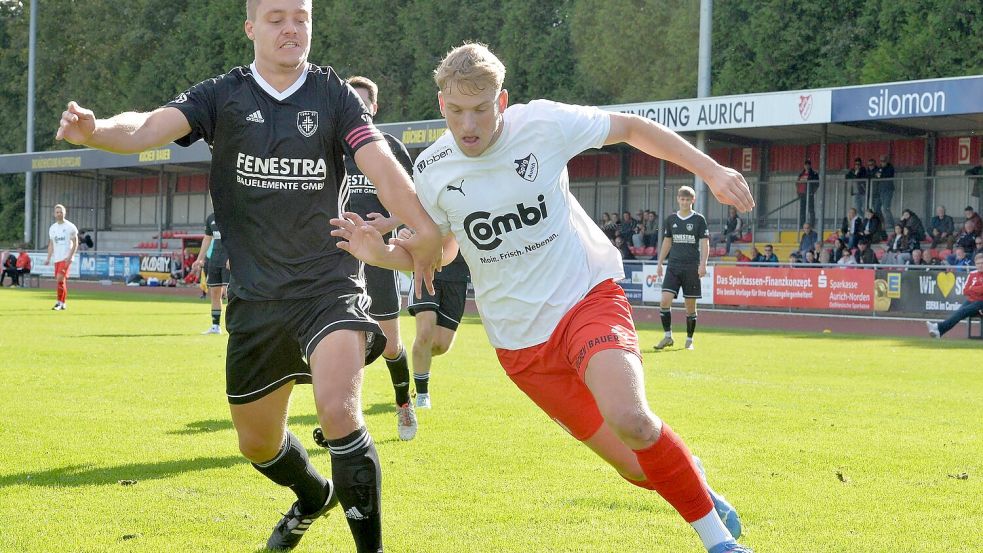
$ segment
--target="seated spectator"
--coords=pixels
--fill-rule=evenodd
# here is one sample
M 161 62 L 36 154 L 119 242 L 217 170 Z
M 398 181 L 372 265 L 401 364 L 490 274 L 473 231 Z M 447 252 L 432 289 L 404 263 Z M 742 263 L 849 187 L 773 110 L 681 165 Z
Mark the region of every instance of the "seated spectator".
M 972 259 L 968 254 L 967 250 L 961 246 L 957 246 L 954 251 L 954 253 L 947 258 L 947 264 L 956 268 L 971 267 L 973 264 Z
M 910 241 L 910 237 L 905 234 L 905 230 L 899 222 L 894 225 L 894 235 L 890 240 L 883 260 L 885 264 L 892 265 L 902 263 L 899 258 L 899 254 L 905 245 L 904 243 Z
M 857 264 L 870 265 L 874 265 L 879 264 L 875 254 L 871 248 L 870 244 L 867 240 L 863 239 L 858 242 L 858 248 L 855 254 L 855 260 Z
M 882 223 L 880 218 L 873 210 L 868 208 L 865 212 L 865 216 L 863 229 L 861 233 L 861 237 L 868 240 L 872 244 L 882 241 L 884 234 Z
M 983 235 L 976 237 L 975 241 L 974 256 L 975 254 L 976 253 L 983 252 Z
M 932 241 L 931 247 L 935 248 L 942 244 L 947 248 L 951 247 L 954 237 L 954 222 L 951 216 L 947 215 L 945 207 L 940 205 L 936 207 L 936 215 L 932 217 L 930 223 L 931 229 L 930 229 Z
M 5 279 L 8 275 L 11 280 L 11 286 L 18 286 L 18 280 L 16 267 L 17 257 L 13 254 L 6 251 L 2 253 L 2 272 L 0 272 L 0 287 L 2 287 Z
M 85 231 L 80 231 L 78 236 L 79 242 L 78 251 L 86 251 L 91 249 L 95 246 L 93 240 L 89 234 Z
M 642 238 L 644 247 L 658 247 L 658 234 L 659 230 L 658 225 L 658 216 L 652 210 L 646 210 L 642 224 L 643 233 Z
M 714 247 L 721 242 L 725 242 L 725 255 L 729 254 L 732 242 L 740 240 L 743 233 L 743 220 L 739 215 L 735 207 L 729 205 L 728 212 L 728 217 L 723 228 L 721 233 L 714 236 L 712 240 Z
M 854 165 L 846 176 L 847 181 L 850 185 L 850 192 L 854 200 L 854 206 L 858 213 L 864 211 L 867 199 L 866 197 L 868 180 L 868 175 L 867 170 L 863 165 L 862 159 L 858 157 L 854 161 Z
M 822 264 L 831 264 L 836 263 L 836 259 L 834 256 L 834 250 L 827 248 L 822 250 L 818 262 Z
M 602 230 L 609 240 L 613 241 L 618 229 L 618 222 L 615 216 L 610 213 L 605 212 L 602 217 Z
M 736 262 L 739 263 L 748 263 L 752 261 L 752 258 L 747 256 L 741 250 L 737 250 L 736 258 Z
M 924 259 L 924 255 L 922 249 L 917 248 L 912 250 L 910 259 L 904 264 L 911 268 L 926 268 L 930 266 L 929 262 Z
M 836 263 L 839 265 L 854 265 L 857 263 L 853 253 L 848 249 L 844 249 L 841 256 Z
M 836 244 L 833 258 L 834 262 L 838 261 L 842 255 L 843 250 L 852 250 L 849 246 L 850 242 L 849 236 L 844 229 L 839 229 L 836 239 Z
M 635 235 L 638 224 L 632 217 L 629 211 L 624 211 L 622 214 L 622 218 L 618 226 L 618 234 L 626 245 L 630 245 L 633 244 L 633 236 Z
M 921 242 L 925 237 L 925 229 L 923 224 L 919 217 L 910 209 L 904 209 L 900 219 L 902 226 L 909 229 L 909 234 L 915 242 Z
M 802 263 L 802 258 L 798 251 L 794 251 L 789 253 L 788 262 L 789 266 L 794 266 L 798 265 Z
M 632 260 L 636 259 L 635 255 L 631 251 L 629 247 L 620 235 L 615 237 L 614 245 L 618 249 L 622 256 L 623 260 Z
M 976 246 L 976 240 L 977 236 L 974 232 L 974 225 L 973 220 L 969 219 L 964 222 L 962 231 L 954 241 L 953 248 L 962 247 L 970 254 L 975 254 Z
M 26 246 L 22 246 L 19 251 L 16 264 L 17 271 L 18 283 L 20 282 L 20 279 L 30 274 L 32 269 L 32 259 L 26 250 Z
M 963 293 L 967 300 L 963 305 L 944 321 L 937 323 L 926 321 L 926 326 L 931 337 L 939 338 L 954 327 L 962 320 L 976 314 L 983 314 L 983 253 L 977 253 L 974 260 L 975 270 L 970 273 L 964 285 Z
M 974 236 L 980 236 L 983 232 L 983 220 L 978 213 L 975 212 L 972 206 L 967 205 L 964 209 L 965 220 L 973 222 L 973 232 Z
M 846 240 L 846 246 L 852 250 L 857 246 L 863 231 L 863 220 L 858 214 L 856 208 L 849 208 L 848 213 L 841 225 L 841 236 L 845 236 Z
M 778 257 L 773 251 L 773 246 L 769 244 L 765 246 L 763 254 L 758 254 L 753 260 L 754 262 L 759 263 L 772 263 L 776 264 L 779 263 Z
M 806 251 L 803 259 L 803 263 L 808 264 L 815 264 L 819 262 L 815 256 L 813 250 Z
M 818 234 L 814 231 L 809 223 L 805 223 L 802 227 L 802 232 L 800 236 L 800 241 L 798 251 L 802 256 L 807 251 L 811 251 L 818 242 Z

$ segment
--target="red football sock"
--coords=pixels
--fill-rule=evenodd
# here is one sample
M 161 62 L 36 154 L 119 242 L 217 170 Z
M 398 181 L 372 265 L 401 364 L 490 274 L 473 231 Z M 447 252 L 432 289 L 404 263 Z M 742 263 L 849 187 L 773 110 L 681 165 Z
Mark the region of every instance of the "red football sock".
M 679 512 L 686 522 L 691 523 L 705 516 L 713 510 L 713 503 L 698 473 L 690 452 L 681 439 L 667 424 L 663 422 L 661 436 L 654 445 L 642 450 L 634 450 L 647 481 L 640 483 L 628 480 L 633 484 L 656 491 Z

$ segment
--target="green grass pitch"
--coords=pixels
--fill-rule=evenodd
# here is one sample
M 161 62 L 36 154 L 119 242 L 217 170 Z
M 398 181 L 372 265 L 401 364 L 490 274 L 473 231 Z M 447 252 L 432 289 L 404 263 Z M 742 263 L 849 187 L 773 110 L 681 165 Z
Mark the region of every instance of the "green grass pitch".
M 641 328 L 649 403 L 704 460 L 712 485 L 739 508 L 746 526 L 745 543 L 759 552 L 983 552 L 983 354 L 978 344 L 960 342 L 698 329 L 696 351 L 651 351 L 662 330 Z M 240 457 L 224 396 L 224 337 L 198 335 L 209 323 L 209 307 L 201 300 L 150 295 L 71 292 L 68 312 L 50 312 L 54 292 L 0 289 L 0 551 L 82 552 L 256 551 L 293 496 L 265 480 Z M 551 422 L 506 379 L 476 317 L 468 318 L 451 352 L 435 360 L 431 382 L 434 410 L 420 412 L 420 432 L 413 442 L 398 441 L 388 373 L 379 361 L 367 369 L 363 398 L 367 424 L 376 442 L 384 472 L 384 530 L 387 552 L 701 552 L 697 536 L 657 494 L 634 488 Z M 310 451 L 315 464 L 328 474 L 329 456 L 310 439 L 316 423 L 310 386 L 295 389 L 289 424 Z M 312 527 L 298 551 L 352 551 L 353 545 L 343 517 L 338 510 Z M 403 318 L 404 342 L 412 342 L 413 320 Z

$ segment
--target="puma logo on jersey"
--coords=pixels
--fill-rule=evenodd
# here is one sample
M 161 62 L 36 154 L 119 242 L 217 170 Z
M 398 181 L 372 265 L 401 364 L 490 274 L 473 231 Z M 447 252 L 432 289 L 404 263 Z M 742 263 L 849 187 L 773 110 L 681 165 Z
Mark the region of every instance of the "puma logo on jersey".
M 464 179 L 462 179 L 458 187 L 454 187 L 453 185 L 447 185 L 446 188 L 447 191 L 457 191 L 461 193 L 462 195 L 466 197 L 466 195 L 463 191 L 463 187 Z
M 246 121 L 256 123 L 265 123 L 265 121 L 260 110 L 256 110 L 256 111 L 252 113 L 246 117 Z

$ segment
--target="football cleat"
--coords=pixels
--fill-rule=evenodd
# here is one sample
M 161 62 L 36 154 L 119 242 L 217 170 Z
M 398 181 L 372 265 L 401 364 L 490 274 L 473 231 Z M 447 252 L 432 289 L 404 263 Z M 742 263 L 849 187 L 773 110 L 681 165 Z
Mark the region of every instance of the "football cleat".
M 207 335 L 214 334 L 219 335 L 222 333 L 221 329 L 219 325 L 211 325 L 207 330 L 202 332 L 201 334 L 203 335 Z
M 714 491 L 707 482 L 705 470 L 699 458 L 694 455 L 693 459 L 702 480 L 711 497 L 715 511 L 728 530 L 735 539 L 740 537 L 742 533 L 742 524 L 738 513 L 734 507 L 722 496 Z M 743 551 L 741 548 L 733 551 Z M 726 549 L 722 551 L 731 551 Z
M 66 310 L 66 306 L 64 303 L 60 302 L 56 302 L 56 303 L 52 308 L 52 310 Z
M 299 501 L 293 503 L 290 509 L 274 527 L 266 546 L 268 550 L 279 551 L 290 550 L 295 548 L 314 520 L 327 514 L 329 510 L 338 504 L 338 499 L 332 481 L 327 480 L 328 495 L 323 506 L 313 513 L 307 514 L 300 513 Z
M 694 342 L 692 338 L 687 338 L 686 342 L 685 343 L 685 349 L 688 350 L 694 350 Z
M 415 403 L 417 409 L 431 409 L 431 402 L 430 398 L 429 393 L 417 393 Z
M 397 407 L 397 425 L 398 435 L 401 440 L 406 441 L 412 440 L 416 436 L 418 425 L 414 409 L 412 403 L 409 402 Z
M 673 346 L 674 344 L 673 338 L 667 336 L 662 339 L 654 348 L 657 350 L 661 350 L 665 348 Z
M 708 548 L 708 553 L 753 553 L 751 549 L 741 545 L 735 541 L 729 541 L 723 542 L 709 549 Z
M 931 321 L 926 321 L 926 325 L 930 336 L 934 338 L 940 338 L 941 336 L 937 323 L 929 322 Z

